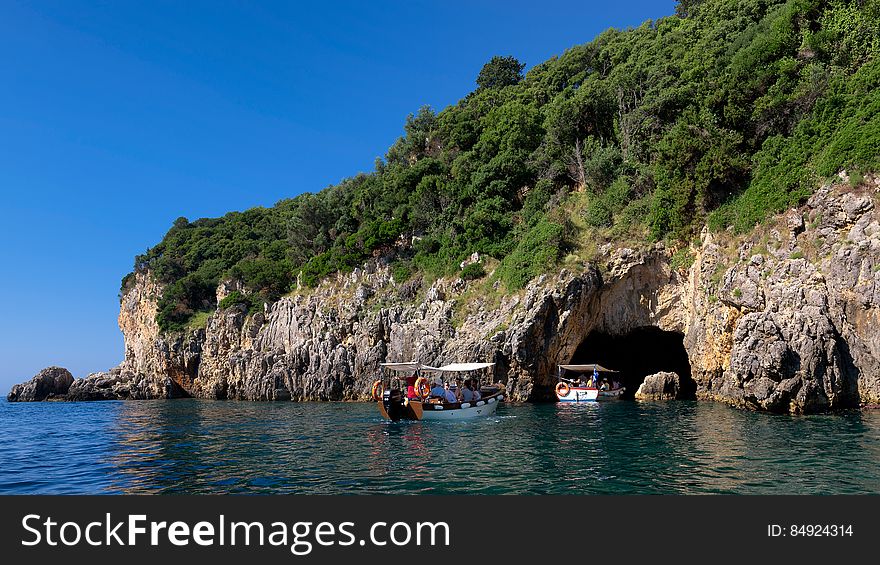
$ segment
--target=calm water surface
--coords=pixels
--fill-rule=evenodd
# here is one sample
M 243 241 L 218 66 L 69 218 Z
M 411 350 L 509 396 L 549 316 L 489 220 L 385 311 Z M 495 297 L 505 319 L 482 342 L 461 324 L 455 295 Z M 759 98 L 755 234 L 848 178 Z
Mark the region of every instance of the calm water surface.
M 589 405 L 502 405 L 494 418 L 464 423 L 418 422 L 392 424 L 382 420 L 373 404 L 327 403 L 260 403 L 176 400 L 170 401 L 74 403 L 0 403 L 0 493 L 349 493 L 592 494 L 659 493 L 821 494 L 880 493 L 880 411 L 803 417 L 778 416 L 739 411 L 719 404 L 688 402 L 648 403 L 621 401 Z

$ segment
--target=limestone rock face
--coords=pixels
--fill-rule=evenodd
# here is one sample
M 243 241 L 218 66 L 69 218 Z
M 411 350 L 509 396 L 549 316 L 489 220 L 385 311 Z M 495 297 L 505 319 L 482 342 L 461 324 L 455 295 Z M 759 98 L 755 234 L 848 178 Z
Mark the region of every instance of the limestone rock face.
M 680 398 L 681 392 L 681 379 L 678 374 L 671 372 L 659 372 L 652 375 L 646 376 L 644 381 L 639 387 L 634 397 L 638 400 L 670 400 Z
M 106 372 L 92 373 L 85 378 L 75 380 L 68 391 L 67 400 L 78 401 L 111 400 L 140 400 L 160 398 L 175 398 L 189 395 L 172 380 L 166 376 L 164 379 L 146 375 L 133 373 L 122 368 L 118 367 Z
M 686 341 L 699 397 L 724 401 L 735 405 L 778 412 L 807 413 L 874 403 L 880 400 L 880 253 L 880 227 L 874 206 L 880 183 L 875 177 L 860 187 L 824 186 L 802 207 L 779 218 L 775 225 L 742 241 L 732 258 L 725 258 L 713 236 L 706 233 L 694 269 L 698 289 L 691 316 L 695 324 Z M 720 273 L 720 283 L 711 280 Z
M 49 399 L 60 398 L 67 394 L 70 387 L 75 380 L 67 369 L 55 366 L 44 368 L 28 382 L 15 385 L 7 395 L 7 400 L 11 402 L 20 401 L 41 401 Z
M 135 383 L 134 397 L 157 398 L 185 395 L 197 373 L 201 353 L 200 349 L 204 336 L 201 329 L 181 335 L 162 335 L 155 319 L 158 308 L 158 301 L 163 290 L 148 273 L 136 273 L 134 283 L 122 296 L 118 321 L 124 337 L 125 359 L 116 372 L 112 372 L 111 376 Z M 173 380 L 173 386 L 166 383 L 167 379 Z M 126 377 L 134 375 L 133 380 Z
M 147 274 L 140 275 L 123 301 L 120 325 L 126 335 L 126 360 L 112 377 L 124 380 L 123 392 L 134 386 L 138 394 L 169 397 L 168 379 L 188 395 L 207 398 L 254 400 L 366 400 L 383 361 L 417 360 L 429 364 L 479 360 L 496 362 L 493 379 L 505 381 L 514 399 L 549 398 L 555 381 L 556 363 L 568 361 L 590 330 L 623 331 L 651 324 L 682 332 L 686 318 L 676 306 L 681 287 L 661 256 L 626 249 L 618 251 L 609 259 L 616 264 L 605 279 L 596 267 L 586 265 L 581 272 L 564 271 L 535 279 L 520 293 L 490 297 L 468 291 L 474 282 L 441 279 L 425 289 L 418 281 L 394 281 L 387 266 L 379 260 L 359 271 L 322 282 L 315 290 L 283 298 L 263 312 L 250 313 L 241 305 L 218 311 L 209 318 L 205 329 L 163 336 L 148 313 L 154 309 L 159 291 Z
M 429 285 L 420 280 L 394 281 L 386 257 L 374 258 L 361 269 L 327 279 L 314 289 L 301 289 L 255 313 L 240 305 L 214 312 L 205 327 L 172 334 L 161 333 L 154 319 L 162 289 L 148 272 L 138 273 L 122 298 L 119 323 L 125 338 L 125 360 L 118 368 L 74 382 L 67 396 L 74 399 L 195 397 L 252 400 L 366 400 L 383 361 L 415 361 L 434 365 L 457 361 L 496 362 L 493 378 L 506 383 L 511 400 L 551 399 L 558 363 L 569 363 L 590 331 L 619 337 L 639 328 L 653 327 L 683 335 L 693 382 L 686 383 L 699 399 L 721 401 L 738 407 L 779 412 L 804 413 L 880 403 L 880 225 L 876 209 L 880 179 L 869 176 L 862 186 L 824 185 L 801 207 L 775 217 L 745 236 L 705 231 L 690 249 L 672 250 L 659 245 L 641 250 L 602 245 L 598 259 L 535 278 L 520 292 L 505 293 L 480 281 L 438 279 Z M 675 394 L 666 389 L 672 377 L 655 375 L 645 386 L 644 395 L 680 396 L 682 376 Z M 686 265 L 671 258 L 684 252 L 693 260 Z

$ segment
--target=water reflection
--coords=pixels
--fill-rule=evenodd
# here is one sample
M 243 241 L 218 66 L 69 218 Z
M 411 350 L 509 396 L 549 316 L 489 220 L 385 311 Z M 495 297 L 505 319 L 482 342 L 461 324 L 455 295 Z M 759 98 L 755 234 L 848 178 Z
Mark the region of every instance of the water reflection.
M 0 404 L 0 421 L 7 432 L 0 440 L 0 493 L 386 493 L 555 494 L 632 493 L 880 493 L 880 413 L 872 412 L 803 417 L 775 416 L 739 411 L 718 404 L 690 402 L 640 403 L 625 401 L 578 405 L 503 405 L 494 417 L 474 422 L 384 422 L 371 404 L 255 403 L 184 400 L 143 402 Z

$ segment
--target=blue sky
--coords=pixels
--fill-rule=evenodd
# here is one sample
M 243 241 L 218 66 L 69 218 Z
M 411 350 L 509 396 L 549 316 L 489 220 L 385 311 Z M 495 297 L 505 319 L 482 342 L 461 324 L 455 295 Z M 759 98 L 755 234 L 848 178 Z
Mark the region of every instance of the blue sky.
M 66 366 L 78 377 L 119 363 L 124 348 L 117 324 L 119 281 L 131 268 L 134 255 L 157 243 L 176 217 L 216 216 L 320 189 L 371 167 L 401 133 L 405 116 L 427 103 L 439 110 L 468 94 L 482 65 L 494 55 L 514 55 L 530 67 L 611 27 L 627 27 L 674 12 L 673 1 L 563 2 L 307 2 L 27 2 L 5 1 L 0 4 L 0 234 L 3 256 L 0 262 L 0 388 L 3 392 L 51 363 Z

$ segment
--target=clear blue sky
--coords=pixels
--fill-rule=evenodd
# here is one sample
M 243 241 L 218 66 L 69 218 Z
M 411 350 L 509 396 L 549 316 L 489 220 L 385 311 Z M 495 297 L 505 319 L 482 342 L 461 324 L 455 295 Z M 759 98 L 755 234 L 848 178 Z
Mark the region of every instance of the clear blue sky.
M 117 324 L 119 280 L 131 269 L 133 257 L 159 241 L 175 218 L 216 216 L 316 190 L 371 167 L 401 133 L 405 116 L 427 103 L 439 110 L 470 92 L 480 68 L 493 55 L 514 55 L 530 67 L 611 27 L 627 27 L 674 12 L 673 1 L 539 2 L 225 2 L 165 1 L 83 2 L 65 1 L 0 2 L 0 230 L 2 253 L 0 268 L 0 391 L 53 363 L 67 367 L 78 377 L 116 365 L 124 351 Z

